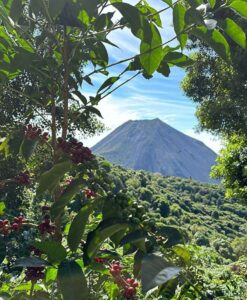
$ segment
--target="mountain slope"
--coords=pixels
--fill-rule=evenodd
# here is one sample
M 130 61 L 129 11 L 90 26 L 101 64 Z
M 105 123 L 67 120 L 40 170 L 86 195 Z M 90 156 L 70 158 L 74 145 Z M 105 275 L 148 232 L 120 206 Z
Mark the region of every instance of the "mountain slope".
M 102 156 L 111 162 L 128 168 L 137 169 L 141 169 L 152 172 L 158 172 L 166 176 L 176 176 L 195 179 L 204 182 L 211 182 L 209 175 L 211 167 L 215 162 L 216 154 L 201 142 L 186 135 L 176 130 L 158 119 L 151 120 L 129 121 L 119 127 L 92 148 L 93 152 Z

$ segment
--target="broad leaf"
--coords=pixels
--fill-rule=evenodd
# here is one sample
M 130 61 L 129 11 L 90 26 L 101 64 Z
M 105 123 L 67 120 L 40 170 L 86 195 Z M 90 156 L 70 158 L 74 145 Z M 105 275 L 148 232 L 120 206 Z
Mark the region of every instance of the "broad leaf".
M 57 277 L 58 283 L 63 296 L 63 300 L 84 300 L 88 299 L 89 295 L 89 293 L 85 276 L 80 266 L 74 261 L 65 260 L 59 265 Z
M 221 27 L 228 36 L 239 45 L 243 48 L 247 47 L 246 46 L 246 35 L 242 28 L 231 19 L 230 18 L 226 18 L 224 21 L 220 22 L 220 25 Z M 246 4 L 247 6 L 247 3 Z
M 59 263 L 65 259 L 67 255 L 65 248 L 59 243 L 55 241 L 43 241 L 41 242 L 34 242 L 33 244 L 36 248 L 40 250 L 47 255 L 49 263 Z
M 49 0 L 49 4 L 48 9 L 50 16 L 53 18 L 57 17 L 62 11 L 66 3 L 66 0 Z
M 72 163 L 70 160 L 66 160 L 56 164 L 49 170 L 42 174 L 39 181 L 39 185 L 37 189 L 37 193 L 40 194 L 46 191 L 52 192 L 59 182 L 64 175 L 71 169 Z
M 85 206 L 81 208 L 80 212 L 76 215 L 71 224 L 68 235 L 68 244 L 70 248 L 72 251 L 76 251 L 79 245 L 85 229 L 86 224 L 91 213 L 93 209 L 92 205 L 90 204 L 86 204 Z
M 120 246 L 122 246 L 128 243 L 138 242 L 141 241 L 145 240 L 146 236 L 147 238 L 146 232 L 145 232 L 142 230 L 136 230 L 136 231 L 129 233 L 125 236 L 124 236 L 120 242 Z
M 17 259 L 15 263 L 15 266 L 26 267 L 44 267 L 49 265 L 50 264 L 46 261 L 40 258 L 34 257 L 25 257 L 23 258 Z
M 141 64 L 148 75 L 152 75 L 157 69 L 158 68 L 163 57 L 163 52 L 161 44 L 162 44 L 162 40 L 159 32 L 155 25 L 154 26 L 151 22 L 150 26 L 152 34 L 150 41 L 151 42 L 147 42 L 143 39 L 140 46 L 140 60 Z
M 96 229 L 88 234 L 87 241 L 84 248 L 84 261 L 85 265 L 90 263 L 91 259 L 94 257 L 101 245 L 105 240 L 113 235 L 118 232 L 129 227 L 129 225 L 125 223 L 121 223 L 117 220 L 115 219 L 111 219 L 113 220 L 109 220 L 103 221 L 101 222 Z
M 24 160 L 28 160 L 31 156 L 35 150 L 38 145 L 39 141 L 38 140 L 34 140 L 24 139 L 22 145 L 21 143 L 20 151 L 20 155 L 21 155 L 26 159 Z
M 160 235 L 166 238 L 167 238 L 166 246 L 170 247 L 180 243 L 184 243 L 184 239 L 182 234 L 180 230 L 177 227 L 173 226 L 165 226 L 163 227 L 157 231 L 157 235 Z
M 63 211 L 67 204 L 72 200 L 75 195 L 79 193 L 85 181 L 81 178 L 76 178 L 78 179 L 73 180 L 63 193 L 52 206 L 50 212 L 53 219 L 54 219 L 60 215 Z
M 172 65 L 174 65 L 180 67 L 185 67 L 189 66 L 194 63 L 194 61 L 184 54 L 179 52 L 170 52 L 164 57 L 163 61 Z
M 175 32 L 180 43 L 182 50 L 185 46 L 187 41 L 187 35 L 188 34 L 184 33 L 185 27 L 185 18 L 186 8 L 180 3 L 178 3 L 174 6 L 173 11 L 173 23 Z
M 142 285 L 142 289 L 144 293 L 148 292 L 149 290 L 161 285 L 165 283 L 172 278 L 178 275 L 180 271 L 180 268 L 172 265 L 164 260 L 159 256 L 152 254 L 148 254 L 143 258 L 142 263 L 141 277 Z
M 114 76 L 109 78 L 101 85 L 102 86 L 98 89 L 97 94 L 98 94 L 102 91 L 107 88 L 108 89 L 117 81 L 121 78 L 117 76 Z
M 176 254 L 186 263 L 188 264 L 190 262 L 191 258 L 190 252 L 185 248 L 179 245 L 177 245 L 172 248 L 172 249 L 174 252 Z
M 237 0 L 232 2 L 231 2 L 229 6 L 231 8 L 241 15 L 242 16 L 246 18 L 247 18 L 247 5 L 246 1 L 242 0 Z
M 216 29 L 212 30 L 208 30 L 205 26 L 201 26 L 194 28 L 191 33 L 196 36 L 203 41 L 213 48 L 218 55 L 229 62 L 231 59 L 230 47 L 224 36 L 217 30 Z

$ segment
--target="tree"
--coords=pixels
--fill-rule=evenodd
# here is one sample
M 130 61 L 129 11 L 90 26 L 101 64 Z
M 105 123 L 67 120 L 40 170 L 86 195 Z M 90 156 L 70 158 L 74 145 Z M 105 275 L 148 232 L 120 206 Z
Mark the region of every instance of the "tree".
M 23 104 L 28 103 L 24 110 L 23 119 L 41 121 L 45 128 L 30 124 L 20 124 L 18 118 L 12 129 L 3 128 L 5 139 L 1 142 L 0 150 L 7 157 L 18 156 L 24 165 L 22 171 L 13 178 L 5 178 L 0 182 L 2 190 L 10 186 L 25 186 L 32 195 L 32 207 L 39 207 L 37 213 L 29 210 L 28 217 L 7 215 L 0 223 L 0 260 L 8 280 L 3 290 L 10 297 L 35 299 L 39 298 L 73 300 L 88 299 L 93 298 L 101 285 L 104 293 L 109 281 L 110 289 L 106 293 L 116 298 L 134 299 L 136 295 L 138 284 L 134 278 L 126 278 L 122 270 L 118 248 L 124 247 L 124 254 L 134 253 L 135 276 L 139 278 L 141 261 L 142 275 L 142 289 L 144 293 L 167 282 L 171 278 L 178 275 L 181 270 L 153 253 L 160 248 L 156 237 L 157 233 L 154 220 L 146 223 L 148 217 L 145 207 L 141 207 L 126 193 L 120 190 L 111 191 L 112 183 L 107 173 L 110 165 L 96 159 L 90 150 L 72 136 L 74 127 L 85 125 L 82 120 L 89 122 L 91 113 L 101 116 L 97 108 L 98 102 L 140 74 L 149 80 L 156 71 L 168 77 L 171 66 L 186 66 L 192 63 L 191 59 L 177 49 L 184 48 L 189 34 L 193 33 L 210 44 L 225 59 L 230 62 L 230 47 L 224 36 L 231 33 L 208 28 L 208 20 L 204 21 L 200 11 L 196 9 L 198 3 L 191 1 L 187 7 L 180 3 L 169 3 L 167 7 L 158 12 L 143 1 L 134 6 L 119 0 L 40 0 L 5 0 L 0 4 L 1 34 L 0 54 L 2 58 L 0 66 L 0 85 L 6 95 L 11 97 L 18 93 Z M 140 40 L 140 53 L 120 61 L 110 64 L 107 44 L 114 45 L 115 40 L 109 40 L 108 33 L 128 27 L 132 34 Z M 158 28 L 162 26 L 158 15 L 169 8 L 173 11 L 173 20 L 176 36 L 169 41 L 164 41 Z M 24 227 L 31 238 L 26 257 L 19 258 L 21 254 L 9 252 L 16 244 Z M 94 96 L 88 97 L 83 94 L 83 85 L 93 83 L 94 74 L 108 76 Z M 41 147 L 48 148 L 48 165 L 45 156 L 40 162 L 40 168 L 33 168 L 32 159 Z M 174 234 L 181 241 L 181 234 L 177 228 L 168 228 L 163 234 L 168 246 L 173 244 Z M 230 7 L 241 12 L 242 1 L 238 0 L 219 8 L 223 10 Z M 110 67 L 119 64 L 124 69 L 116 76 L 109 73 Z M 27 79 L 27 84 L 16 87 L 20 75 Z M 171 40 L 177 40 L 179 45 L 174 48 L 167 46 Z M 79 209 L 71 202 L 79 195 L 80 197 Z M 86 73 L 85 65 L 93 65 L 93 72 Z M 118 21 L 114 17 L 114 11 L 118 11 L 122 16 Z M 132 73 L 127 80 L 121 81 L 124 73 Z M 160 273 L 165 275 L 161 280 L 153 281 Z M 29 174 L 29 170 L 36 170 L 34 174 Z M 22 286 L 22 280 L 29 282 Z M 191 18 L 184 18 L 187 13 Z M 211 15 L 214 11 L 213 1 Z

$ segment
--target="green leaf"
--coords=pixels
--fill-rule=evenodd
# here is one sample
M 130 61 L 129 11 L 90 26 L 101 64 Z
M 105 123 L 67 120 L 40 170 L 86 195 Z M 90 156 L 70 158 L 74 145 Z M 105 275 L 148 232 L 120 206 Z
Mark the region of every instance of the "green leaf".
M 128 23 L 133 34 L 140 39 L 145 41 L 149 43 L 150 39 L 151 30 L 148 22 L 141 12 L 138 8 L 126 3 L 113 3 L 114 7 L 121 13 L 124 18 Z
M 142 261 L 141 279 L 142 283 L 142 289 L 144 293 L 148 292 L 149 290 L 161 285 L 165 283 L 173 277 L 178 275 L 180 271 L 180 268 L 172 265 L 164 260 L 159 256 L 152 254 L 146 254 Z
M 80 212 L 76 215 L 71 224 L 70 229 L 68 235 L 68 244 L 70 248 L 72 251 L 76 251 L 79 245 L 85 229 L 86 224 L 91 213 L 93 209 L 92 205 L 90 204 L 86 204 L 85 206 L 81 208 Z
M 184 262 L 188 264 L 190 262 L 191 258 L 190 252 L 185 248 L 179 245 L 175 245 L 172 249 L 174 253 L 180 257 Z
M 63 300 L 84 300 L 88 299 L 89 295 L 89 293 L 86 279 L 80 266 L 74 261 L 64 260 L 59 266 L 58 271 L 57 278 L 59 285 L 59 287 L 63 296 Z
M 29 159 L 34 152 L 38 145 L 39 141 L 40 140 L 34 140 L 24 139 L 21 145 L 20 150 L 20 155 L 24 157 L 26 161 Z
M 162 27 L 162 22 L 160 16 L 160 15 L 157 11 L 157 10 L 150 6 L 146 0 L 144 0 L 137 3 L 136 7 L 141 11 L 143 15 L 149 17 L 157 26 Z
M 173 23 L 175 32 L 180 43 L 181 48 L 183 49 L 185 47 L 187 40 L 188 37 L 187 34 L 183 33 L 185 29 L 185 18 L 186 8 L 180 3 L 178 3 L 174 6 L 173 11 Z
M 110 219 L 112 220 L 107 220 L 103 221 L 98 225 L 96 229 L 88 234 L 87 241 L 84 248 L 84 261 L 85 265 L 89 264 L 92 258 L 94 257 L 101 245 L 105 240 L 113 235 L 118 232 L 129 227 L 129 224 L 124 223 L 120 223 L 119 221 L 115 219 Z
M 171 7 L 173 5 L 172 0 L 161 0 L 164 2 L 169 6 Z
M 162 40 L 159 32 L 155 25 L 154 26 L 151 22 L 150 26 L 152 34 L 151 41 L 147 42 L 143 39 L 140 46 L 140 60 L 141 64 L 148 75 L 152 75 L 157 69 L 158 68 L 163 57 L 163 52 L 161 44 L 162 44 Z
M 228 43 L 224 37 L 219 31 L 215 29 L 213 30 L 209 30 L 204 26 L 200 26 L 195 28 L 190 32 L 193 34 L 213 48 L 218 55 L 224 59 L 230 62 L 231 58 L 230 48 Z
M 141 273 L 142 261 L 145 255 L 146 254 L 139 250 L 135 253 L 134 257 L 133 272 L 134 277 L 139 279 L 141 275 Z
M 85 180 L 81 178 L 76 178 L 78 179 L 73 180 L 63 193 L 52 206 L 50 212 L 52 218 L 54 219 L 60 215 L 63 211 L 67 204 L 72 200 L 74 196 L 80 192 L 82 186 L 85 182 Z
M 247 18 L 247 5 L 246 1 L 241 0 L 237 0 L 232 2 L 231 2 L 229 6 L 231 8 L 241 15 L 242 16 L 246 18 Z
M 45 278 L 45 282 L 49 284 L 50 284 L 50 283 L 55 281 L 57 277 L 57 272 L 58 272 L 57 268 L 53 267 L 49 267 L 46 269 Z
M 129 233 L 125 236 L 124 236 L 120 242 L 120 246 L 122 246 L 128 243 L 138 242 L 144 240 L 147 236 L 146 232 L 145 232 L 142 230 L 136 230 L 136 231 Z
M 175 245 L 177 244 L 184 243 L 184 239 L 182 234 L 180 230 L 175 226 L 164 226 L 157 231 L 157 235 L 160 235 L 167 238 L 166 246 L 170 247 Z
M 1 234 L 0 236 L 0 264 L 2 263 L 5 258 L 6 254 L 6 246 L 4 238 Z
M 170 64 L 180 67 L 186 67 L 191 65 L 195 62 L 194 61 L 184 54 L 179 52 L 170 52 L 164 57 L 163 61 Z
M 210 3 L 211 8 L 215 8 L 214 7 L 216 3 L 216 0 L 209 0 L 209 5 Z
M 59 243 L 55 241 L 43 241 L 41 242 L 34 242 L 33 244 L 36 248 L 40 250 L 47 255 L 49 263 L 59 263 L 65 259 L 67 255 L 65 248 Z
M 22 14 L 22 0 L 13 0 L 10 11 L 10 16 L 14 21 L 18 21 L 19 18 Z
M 50 264 L 46 261 L 40 258 L 34 257 L 22 257 L 24 258 L 17 259 L 15 263 L 15 266 L 18 267 L 18 266 L 23 267 L 44 267 L 49 265 Z
M 163 59 L 162 62 L 160 64 L 159 69 L 158 67 L 157 72 L 161 73 L 163 76 L 168 77 L 169 77 L 170 71 L 170 69 L 168 63 L 166 63 Z
M 101 118 L 103 118 L 99 110 L 93 106 L 87 106 L 86 105 L 85 110 L 94 114 L 95 114 Z
M 54 165 L 51 169 L 47 171 L 42 174 L 39 181 L 39 185 L 37 189 L 37 194 L 40 194 L 46 191 L 52 192 L 57 185 L 61 179 L 65 174 L 67 172 L 71 169 L 72 163 L 70 160 L 65 160 Z
M 221 27 L 228 36 L 240 46 L 243 48 L 247 47 L 246 46 L 246 35 L 242 28 L 238 25 L 231 19 L 230 18 L 226 18 L 225 20 L 219 23 Z M 246 4 L 247 6 L 247 3 Z
M 108 89 L 111 88 L 111 87 L 114 83 L 120 79 L 120 77 L 118 76 L 114 76 L 109 78 L 101 85 L 102 86 L 98 89 L 97 94 L 98 94 L 103 90 L 106 88 Z
M 5 202 L 0 202 L 0 215 L 1 217 L 4 213 L 6 207 L 4 203 Z

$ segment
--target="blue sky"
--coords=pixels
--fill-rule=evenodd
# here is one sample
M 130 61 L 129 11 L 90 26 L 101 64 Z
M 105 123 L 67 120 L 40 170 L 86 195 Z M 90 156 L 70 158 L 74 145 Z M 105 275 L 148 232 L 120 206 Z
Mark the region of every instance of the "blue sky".
M 106 125 L 108 129 L 102 134 L 86 140 L 85 144 L 92 146 L 117 127 L 128 120 L 147 119 L 159 118 L 166 123 L 188 135 L 201 140 L 207 145 L 215 151 L 218 152 L 220 148 L 220 141 L 214 137 L 204 132 L 199 134 L 195 130 L 197 123 L 195 112 L 196 108 L 194 103 L 184 95 L 180 87 L 180 83 L 185 74 L 183 69 L 173 68 L 169 78 L 164 77 L 157 73 L 155 73 L 152 79 L 148 80 L 140 76 L 136 78 L 106 98 L 101 101 L 98 107 L 104 117 L 103 121 Z M 138 53 L 139 44 L 139 40 L 133 36 L 128 29 L 124 30 L 118 30 L 111 34 L 108 38 L 119 46 L 119 48 L 109 46 L 110 62 L 115 62 L 122 59 L 130 57 Z M 172 27 L 172 17 L 169 10 L 162 14 L 163 29 L 161 31 L 163 41 L 169 40 L 175 35 Z M 96 90 L 106 78 L 102 75 L 97 75 L 93 77 L 93 87 L 86 84 L 82 87 L 82 92 L 88 96 L 95 95 Z M 127 65 L 127 63 L 109 69 L 111 76 L 119 74 Z M 163 0 L 150 0 L 149 3 L 159 10 L 165 7 Z M 123 77 L 123 81 L 135 74 L 130 72 Z M 85 73 L 90 73 L 93 67 L 87 66 Z M 116 20 L 120 17 L 117 13 L 115 15 Z M 127 1 L 133 4 L 138 1 Z M 177 45 L 177 42 L 173 42 L 172 46 Z

